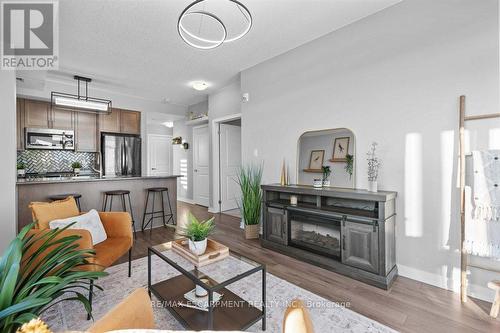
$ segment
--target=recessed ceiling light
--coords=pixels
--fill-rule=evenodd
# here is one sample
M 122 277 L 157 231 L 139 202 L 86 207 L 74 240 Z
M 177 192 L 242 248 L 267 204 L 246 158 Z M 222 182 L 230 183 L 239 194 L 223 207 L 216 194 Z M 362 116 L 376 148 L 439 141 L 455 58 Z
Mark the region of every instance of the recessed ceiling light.
M 208 84 L 205 82 L 200 81 L 196 81 L 192 83 L 192 88 L 199 91 L 203 91 L 207 89 L 208 88 Z

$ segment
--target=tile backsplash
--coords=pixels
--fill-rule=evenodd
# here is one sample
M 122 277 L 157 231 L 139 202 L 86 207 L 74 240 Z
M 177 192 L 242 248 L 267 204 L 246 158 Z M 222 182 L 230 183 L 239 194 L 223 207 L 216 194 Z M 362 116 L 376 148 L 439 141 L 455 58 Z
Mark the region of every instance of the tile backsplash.
M 58 150 L 25 150 L 23 151 L 18 151 L 17 156 L 17 162 L 24 162 L 26 166 L 26 173 L 33 173 L 58 172 L 72 172 L 71 164 L 74 162 L 80 162 L 82 165 L 82 169 L 88 169 L 95 165 L 96 153 L 77 152 Z

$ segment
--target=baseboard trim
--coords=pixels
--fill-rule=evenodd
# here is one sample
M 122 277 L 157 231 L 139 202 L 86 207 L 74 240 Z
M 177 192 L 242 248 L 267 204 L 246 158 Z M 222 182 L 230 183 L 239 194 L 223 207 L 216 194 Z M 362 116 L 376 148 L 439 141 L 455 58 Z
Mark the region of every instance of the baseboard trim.
M 208 207 L 208 212 L 215 214 L 219 213 L 219 210 L 213 207 Z
M 178 197 L 177 200 L 180 201 L 190 204 L 195 204 L 194 200 L 192 199 L 187 198 L 183 197 Z
M 427 272 L 410 267 L 404 265 L 398 264 L 399 275 L 424 283 L 457 293 L 460 291 L 459 281 L 457 282 L 452 279 L 436 274 Z M 486 287 L 481 286 L 476 284 L 469 284 L 467 292 L 468 296 L 472 297 L 486 301 L 491 302 L 493 301 L 493 294 L 491 290 Z

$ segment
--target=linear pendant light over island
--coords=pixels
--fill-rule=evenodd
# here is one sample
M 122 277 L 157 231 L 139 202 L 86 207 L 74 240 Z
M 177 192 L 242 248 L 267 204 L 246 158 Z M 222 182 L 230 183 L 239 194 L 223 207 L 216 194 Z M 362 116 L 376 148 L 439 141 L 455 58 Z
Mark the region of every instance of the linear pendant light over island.
M 51 106 L 61 108 L 77 109 L 83 112 L 106 113 L 111 113 L 111 107 L 112 102 L 109 100 L 91 97 L 88 96 L 88 85 L 92 79 L 84 77 L 75 75 L 74 78 L 78 83 L 78 95 L 56 92 L 51 92 Z M 81 81 L 85 83 L 85 95 L 80 95 L 80 85 Z

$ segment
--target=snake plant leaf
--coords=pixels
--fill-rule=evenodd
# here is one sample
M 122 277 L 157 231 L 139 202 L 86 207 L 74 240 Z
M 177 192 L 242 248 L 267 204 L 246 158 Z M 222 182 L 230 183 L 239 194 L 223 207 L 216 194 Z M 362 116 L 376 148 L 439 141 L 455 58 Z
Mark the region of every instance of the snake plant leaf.
M 26 310 L 39 306 L 49 303 L 52 299 L 50 298 L 37 298 L 39 299 L 28 300 L 12 305 L 9 307 L 0 311 L 0 320 L 2 320 L 8 316 Z
M 0 281 L 0 287 L 3 289 L 4 284 L 7 277 L 10 272 L 10 267 L 16 263 L 18 264 L 21 262 L 22 254 L 22 242 L 19 238 L 15 238 L 9 246 L 7 251 L 7 255 L 2 256 L 2 262 L 3 260 L 2 269 L 2 277 Z
M 20 268 L 19 263 L 15 263 L 11 265 L 8 273 L 0 291 L 0 310 L 10 305 L 14 296 L 15 289 L 18 275 L 19 269 Z
M 25 312 L 17 317 L 13 320 L 13 323 L 21 325 L 33 319 L 37 319 L 39 316 L 29 312 Z

